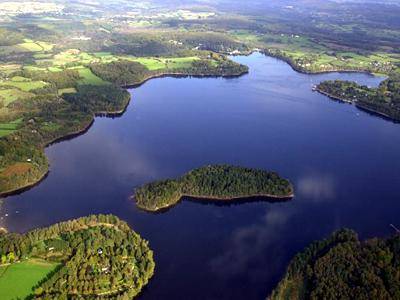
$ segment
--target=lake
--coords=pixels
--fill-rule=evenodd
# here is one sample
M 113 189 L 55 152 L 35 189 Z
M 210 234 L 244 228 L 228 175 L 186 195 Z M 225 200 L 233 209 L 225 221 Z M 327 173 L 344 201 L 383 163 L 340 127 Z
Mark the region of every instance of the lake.
M 256 53 L 246 57 L 234 57 L 236 61 L 246 64 L 250 67 L 250 73 L 239 78 L 227 79 L 163 78 L 151 80 L 140 87 L 131 90 L 132 100 L 125 114 L 118 118 L 97 118 L 89 131 L 79 137 L 50 146 L 46 151 L 51 164 L 50 174 L 43 182 L 27 192 L 6 198 L 1 207 L 1 224 L 12 231 L 22 231 L 89 214 L 112 213 L 127 221 L 135 230 L 148 240 L 155 253 L 156 274 L 139 299 L 265 299 L 282 276 L 291 257 L 315 239 L 319 239 L 342 227 L 354 228 L 363 238 L 393 234 L 390 223 L 399 225 L 400 197 L 400 125 L 359 110 L 351 105 L 333 101 L 311 89 L 312 85 L 327 79 L 346 79 L 373 86 L 378 85 L 381 79 L 367 74 L 341 73 L 311 75 L 296 73 L 284 62 Z M 189 201 L 184 201 L 164 213 L 152 214 L 137 209 L 133 200 L 129 199 L 134 188 L 151 181 L 180 175 L 194 168 L 213 163 L 222 163 L 273 170 L 294 183 L 296 196 L 292 201 L 279 203 L 257 202 L 229 206 Z

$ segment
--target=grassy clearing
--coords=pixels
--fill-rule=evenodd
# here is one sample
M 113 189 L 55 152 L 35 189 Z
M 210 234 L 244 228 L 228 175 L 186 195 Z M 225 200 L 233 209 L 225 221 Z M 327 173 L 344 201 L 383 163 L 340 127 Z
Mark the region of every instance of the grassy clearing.
M 5 123 L 0 123 L 0 137 L 2 137 L 10 134 L 17 130 L 22 122 L 22 119 L 18 119 L 13 121 Z
M 45 51 L 45 52 L 50 51 L 53 49 L 54 45 L 46 42 L 38 41 L 34 41 L 29 39 L 25 39 L 24 42 L 17 45 L 18 49 L 22 51 L 34 52 L 38 52 Z
M 65 88 L 63 89 L 59 89 L 58 91 L 58 95 L 60 95 L 60 96 L 67 93 L 75 93 L 77 92 L 75 88 Z
M 42 88 L 48 84 L 42 81 L 30 81 L 29 79 L 27 80 L 24 79 L 23 81 L 14 81 L 14 80 L 2 82 L 0 83 L 0 87 L 14 87 L 22 91 L 27 92 L 31 91 L 32 90 Z
M 192 56 L 194 57 L 190 57 L 168 58 L 126 58 L 129 60 L 138 62 L 144 65 L 150 70 L 170 69 L 174 69 L 190 67 L 191 63 L 196 60 L 197 60 L 201 59 L 198 57 Z
M 53 49 L 54 45 L 52 44 L 46 43 L 48 42 L 43 42 L 40 41 L 36 43 L 43 49 L 41 50 L 48 52 L 46 51 L 51 51 Z
M 51 58 L 52 56 L 52 54 L 50 53 L 37 53 L 32 56 L 36 59 L 44 59 Z
M 259 43 L 260 39 L 260 36 L 252 33 L 246 30 L 236 30 L 228 32 L 230 33 L 232 37 L 241 42 L 252 43 Z
M 5 89 L 0 89 L 0 101 L 4 104 L 2 105 L 6 106 L 15 101 L 21 99 L 27 99 L 33 96 L 33 94 L 28 92 L 25 92 L 15 88 L 3 88 Z
M 108 84 L 108 83 L 92 73 L 90 69 L 85 67 L 76 67 L 70 69 L 74 69 L 78 70 L 80 77 L 82 77 L 83 78 L 79 80 L 79 84 L 90 85 L 103 85 Z
M 21 69 L 21 65 L 15 64 L 2 64 L 4 65 L 0 65 L 0 72 L 3 73 L 8 76 L 9 75 L 12 73 L 17 71 Z
M 34 71 L 45 71 L 48 69 L 45 67 L 29 66 L 26 66 L 25 65 L 24 70 L 36 72 Z
M 58 67 L 48 67 L 47 70 L 51 72 L 59 72 L 64 70 Z
M 39 52 L 43 50 L 43 48 L 39 45 L 37 43 L 31 42 L 26 42 L 24 43 L 18 44 L 18 47 L 23 51 L 35 52 Z
M 97 52 L 93 54 L 94 56 L 100 58 L 109 56 L 113 55 L 109 52 Z
M 61 128 L 61 125 L 53 122 L 46 122 L 42 127 L 41 125 L 41 129 L 46 131 L 48 132 L 52 132 L 56 131 Z
M 49 60 L 53 65 L 54 66 L 64 66 L 68 64 L 77 63 L 84 65 L 85 64 L 89 64 L 95 60 L 96 60 L 96 57 L 88 53 L 79 51 L 80 50 L 74 49 L 70 49 L 68 50 L 60 53 L 54 56 L 53 60 Z
M 43 278 L 57 267 L 57 263 L 50 263 L 42 260 L 35 259 L 31 259 L 19 263 L 15 263 L 8 266 L 0 266 L 0 300 L 23 299 L 32 294 L 32 288 Z

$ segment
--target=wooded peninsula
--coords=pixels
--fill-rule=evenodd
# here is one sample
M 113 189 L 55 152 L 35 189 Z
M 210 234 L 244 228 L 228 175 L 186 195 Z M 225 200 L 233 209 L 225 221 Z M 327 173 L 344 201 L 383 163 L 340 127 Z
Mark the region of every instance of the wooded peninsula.
M 366 241 L 360 241 L 354 231 L 347 229 L 342 229 L 332 234 L 329 238 L 314 242 L 303 251 L 295 256 L 289 265 L 285 276 L 270 296 L 268 300 L 289 299 L 298 300 L 315 299 L 399 299 L 400 273 L 400 235 L 385 239 L 374 238 Z
M 134 197 L 138 206 L 143 209 L 149 211 L 157 211 L 175 205 L 181 198 L 186 196 L 190 197 L 226 201 L 243 198 L 257 197 L 280 198 L 291 198 L 294 194 L 292 185 L 289 181 L 280 177 L 277 173 L 261 170 L 234 166 L 226 165 L 209 165 L 191 171 L 179 178 L 153 182 L 136 189 Z
M 0 254 L 1 260 L 0 269 L 1 277 L 0 288 L 11 293 L 5 297 L 11 299 L 33 297 L 40 299 L 96 299 L 100 296 L 105 299 L 131 299 L 139 293 L 153 275 L 155 266 L 152 251 L 149 247 L 148 242 L 131 230 L 127 223 L 112 215 L 93 215 L 55 224 L 46 228 L 36 229 L 25 234 L 5 233 L 0 235 Z M 27 279 L 17 282 L 11 280 L 15 277 Z M 18 287 L 14 288 L 17 283 Z
M 325 81 L 320 83 L 316 88 L 319 92 L 332 98 L 353 104 L 359 108 L 385 117 L 396 121 L 400 121 L 400 73 L 393 73 L 386 80 L 382 81 L 378 88 L 372 88 L 360 85 L 354 82 L 344 81 L 339 80 L 333 81 Z

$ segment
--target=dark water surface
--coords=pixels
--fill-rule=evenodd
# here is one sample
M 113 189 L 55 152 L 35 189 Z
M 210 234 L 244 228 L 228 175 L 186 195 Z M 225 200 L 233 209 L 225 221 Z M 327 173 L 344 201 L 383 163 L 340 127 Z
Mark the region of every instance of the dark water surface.
M 290 258 L 311 241 L 324 237 L 334 230 L 345 226 L 357 230 L 362 237 L 391 235 L 390 223 L 399 224 L 400 200 L 400 125 L 365 113 L 347 104 L 338 103 L 310 90 L 312 85 L 326 79 L 347 79 L 370 85 L 377 85 L 380 79 L 364 74 L 339 74 L 307 75 L 295 72 L 286 63 L 257 54 L 234 59 L 250 66 L 250 74 L 237 79 L 183 79 L 169 78 L 155 79 L 132 91 L 133 98 L 124 116 L 115 119 L 97 118 L 89 132 L 77 138 L 51 146 L 46 151 L 51 161 L 51 172 L 46 180 L 31 190 L 20 195 L 7 198 L 1 208 L 2 223 L 12 231 L 22 231 L 93 213 L 113 213 L 125 220 L 150 243 L 155 252 L 156 274 L 140 299 L 262 299 L 270 292 L 284 272 Z M 220 206 L 190 201 L 184 201 L 164 214 L 151 214 L 138 210 L 129 198 L 133 188 L 149 181 L 179 175 L 193 168 L 211 163 L 225 163 L 274 170 L 294 183 L 296 196 L 292 201 L 281 203 L 255 202 L 229 206 Z

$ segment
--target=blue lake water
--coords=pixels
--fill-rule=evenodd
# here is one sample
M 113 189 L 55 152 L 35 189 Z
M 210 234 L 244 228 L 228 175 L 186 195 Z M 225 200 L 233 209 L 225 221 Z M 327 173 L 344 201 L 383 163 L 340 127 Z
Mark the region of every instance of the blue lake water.
M 246 57 L 237 57 L 233 59 L 250 66 L 250 74 L 234 79 L 161 78 L 152 80 L 140 87 L 131 90 L 132 100 L 125 114 L 119 118 L 97 118 L 91 129 L 84 135 L 49 147 L 46 151 L 51 163 L 51 172 L 43 182 L 23 194 L 6 198 L 1 207 L 1 223 L 11 231 L 24 231 L 56 222 L 95 213 L 112 213 L 127 221 L 135 230 L 148 240 L 155 253 L 156 274 L 139 299 L 264 299 L 282 276 L 291 257 L 312 241 L 326 236 L 333 231 L 342 227 L 354 228 L 362 238 L 392 235 L 389 223 L 399 224 L 400 200 L 400 125 L 369 114 L 349 105 L 333 101 L 311 90 L 312 85 L 327 79 L 346 79 L 373 86 L 377 85 L 381 79 L 366 74 L 344 73 L 308 75 L 295 72 L 284 62 L 257 54 Z M 293 182 L 296 194 L 292 201 L 279 203 L 256 202 L 229 206 L 220 206 L 189 201 L 184 201 L 165 213 L 151 214 L 138 210 L 129 197 L 135 187 L 154 180 L 178 176 L 193 168 L 212 163 L 224 163 L 273 170 Z

